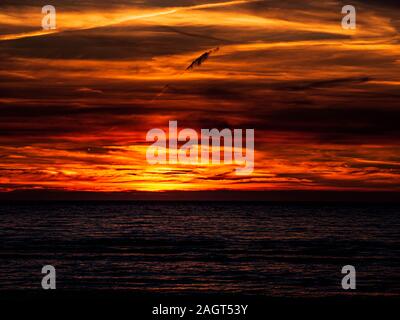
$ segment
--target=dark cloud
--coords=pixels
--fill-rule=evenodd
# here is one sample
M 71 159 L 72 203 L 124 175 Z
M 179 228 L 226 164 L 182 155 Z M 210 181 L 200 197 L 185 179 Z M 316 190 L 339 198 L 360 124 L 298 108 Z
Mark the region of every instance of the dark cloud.
M 320 88 L 331 88 L 337 86 L 349 85 L 366 83 L 372 80 L 370 77 L 365 77 L 343 78 L 323 80 L 313 81 L 306 83 L 298 84 L 291 87 L 290 86 L 284 87 L 280 89 L 287 90 L 304 90 Z
M 108 188 L 112 186 L 130 189 L 165 182 L 184 187 L 186 182 L 192 186 L 251 188 L 300 187 L 340 189 L 398 189 L 399 162 L 400 114 L 398 41 L 391 29 L 397 18 L 394 13 L 397 1 L 358 1 L 362 8 L 359 14 L 382 19 L 383 26 L 370 26 L 361 19 L 360 33 L 354 34 L 340 30 L 340 2 L 280 1 L 271 0 L 176 15 L 142 22 L 110 20 L 110 25 L 75 31 L 64 31 L 50 35 L 0 41 L 0 154 L 2 175 L 22 183 L 17 185 L 2 179 L 2 187 L 11 189 L 41 187 L 43 180 L 55 187 L 65 184 L 78 188 Z M 146 166 L 143 154 L 146 132 L 152 128 L 166 128 L 169 120 L 178 120 L 178 128 L 252 128 L 256 129 L 257 175 L 245 178 L 234 175 L 233 168 L 216 168 L 212 174 L 196 167 L 172 168 L 162 173 Z M 109 12 L 135 6 L 159 11 L 161 7 L 193 5 L 220 1 L 127 1 L 81 1 L 63 0 L 56 4 L 59 13 L 66 11 L 81 13 L 84 19 L 87 12 Z M 44 3 L 21 0 L 16 7 L 14 1 L 3 0 L 0 6 L 7 14 L 39 9 Z M 220 47 L 218 54 L 212 55 L 201 67 L 182 74 L 190 62 L 215 47 Z M 35 30 L 30 26 L 6 24 L 1 34 L 13 34 Z M 167 85 L 169 90 L 153 102 L 153 97 Z M 213 20 L 211 13 L 218 14 L 220 21 Z
M 394 8 L 400 7 L 400 5 L 399 1 L 395 0 L 357 0 L 356 2 L 358 3 L 372 5 L 379 8 L 396 7 Z M 345 1 L 341 1 L 341 3 L 345 3 L 347 4 L 349 3 Z

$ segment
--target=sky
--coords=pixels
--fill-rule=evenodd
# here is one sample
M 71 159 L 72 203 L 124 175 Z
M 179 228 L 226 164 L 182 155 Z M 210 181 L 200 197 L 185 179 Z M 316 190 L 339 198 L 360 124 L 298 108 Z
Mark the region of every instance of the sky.
M 28 0 L 1 0 L 0 9 L 0 191 L 49 189 L 75 191 L 198 191 L 224 189 L 241 191 L 281 190 L 400 191 L 400 35 L 399 1 L 352 1 L 357 10 L 357 30 L 346 30 L 341 27 L 343 1 L 276 0 L 244 1 L 203 0 L 87 0 L 83 1 L 61 0 L 47 2 Z M 146 160 L 146 133 L 153 128 L 167 128 L 169 120 L 178 120 L 178 128 L 255 129 L 255 169 L 250 176 L 235 175 L 235 165 L 170 164 L 150 165 Z M 57 11 L 57 29 L 51 32 L 43 32 L 41 7 L 45 4 L 53 4 Z M 212 54 L 200 67 L 184 72 L 191 61 L 217 46 L 220 50 Z

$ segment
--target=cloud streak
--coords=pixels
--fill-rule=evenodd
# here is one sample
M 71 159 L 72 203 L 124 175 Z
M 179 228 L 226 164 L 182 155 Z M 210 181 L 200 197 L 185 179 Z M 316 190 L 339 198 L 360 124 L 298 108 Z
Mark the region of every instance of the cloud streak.
M 16 34 L 12 34 L 0 35 L 0 41 L 14 40 L 33 37 L 44 36 L 51 34 L 68 31 L 87 30 L 98 28 L 103 28 L 134 21 L 137 20 L 144 20 L 158 17 L 166 15 L 169 15 L 183 11 L 198 10 L 233 6 L 243 4 L 261 1 L 262 0 L 237 0 L 233 1 L 229 1 L 196 5 L 192 6 L 180 7 L 173 8 L 161 11 L 151 12 L 143 14 L 128 14 L 117 17 L 102 23 L 93 23 L 79 28 L 73 27 L 69 27 L 68 24 L 54 31 L 43 31 L 41 30 Z M 72 19 L 80 19 L 80 16 L 76 16 Z
M 272 1 L 211 3 L 203 1 L 176 2 L 156 1 L 137 2 L 127 1 L 111 2 L 109 11 L 105 1 L 84 1 L 78 15 L 73 9 L 74 1 L 59 2 L 67 8 L 59 16 L 62 32 L 33 37 L 22 37 L 0 41 L 0 122 L 0 186 L 5 190 L 40 188 L 95 191 L 161 190 L 213 190 L 217 189 L 258 190 L 296 189 L 307 190 L 398 190 L 400 183 L 400 133 L 398 128 L 400 71 L 398 34 L 393 3 L 376 8 L 374 0 L 360 2 L 361 18 L 356 32 L 341 29 L 337 3 L 317 3 L 313 1 Z M 247 177 L 237 177 L 232 166 L 175 165 L 150 166 L 145 162 L 146 132 L 153 128 L 167 128 L 169 120 L 177 120 L 180 126 L 197 130 L 204 128 L 254 128 L 256 133 L 255 173 Z M 32 8 L 26 0 L 20 17 L 11 15 L 13 4 L 3 5 L 3 37 L 34 32 L 41 15 L 31 18 Z M 221 50 L 194 72 L 183 72 L 198 57 L 218 46 Z M 149 103 L 167 82 L 168 86 L 153 103 Z

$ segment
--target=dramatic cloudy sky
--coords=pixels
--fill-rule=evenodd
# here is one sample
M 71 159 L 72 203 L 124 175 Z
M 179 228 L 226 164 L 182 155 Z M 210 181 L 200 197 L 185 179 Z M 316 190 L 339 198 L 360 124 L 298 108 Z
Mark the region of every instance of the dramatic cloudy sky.
M 296 0 L 236 1 L 208 0 L 71 0 L 37 1 L 31 0 L 0 0 L 0 187 L 2 191 L 21 189 L 55 189 L 101 191 L 147 190 L 203 190 L 218 189 L 263 190 L 314 189 L 323 190 L 400 190 L 400 6 L 398 0 L 352 1 L 357 9 L 357 29 L 353 31 L 341 29 L 341 7 L 348 2 Z M 255 128 L 255 172 L 249 176 L 236 176 L 231 165 L 148 165 L 145 156 L 147 131 L 153 128 L 167 128 L 169 120 L 178 120 L 179 128 Z M 57 8 L 57 30 L 49 35 L 41 31 L 41 6 L 51 4 Z M 201 66 L 187 73 L 181 73 L 194 58 L 215 47 L 221 48 Z M 168 83 L 170 88 L 154 99 Z

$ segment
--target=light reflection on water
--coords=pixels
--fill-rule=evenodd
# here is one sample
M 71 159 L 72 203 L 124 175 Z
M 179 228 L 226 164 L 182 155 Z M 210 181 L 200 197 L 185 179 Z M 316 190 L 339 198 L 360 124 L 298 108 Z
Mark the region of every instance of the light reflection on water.
M 333 295 L 341 291 L 341 267 L 349 263 L 357 268 L 357 292 L 364 294 L 400 294 L 400 206 L 337 205 L 236 203 L 85 203 L 41 205 L 0 205 L 0 289 L 41 289 L 41 266 L 52 263 L 57 269 L 57 289 L 118 289 L 154 292 L 235 292 L 261 294 L 273 296 L 310 296 Z

